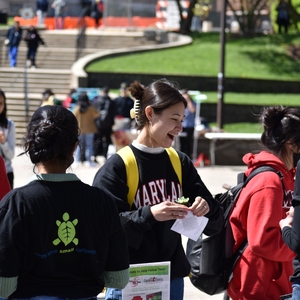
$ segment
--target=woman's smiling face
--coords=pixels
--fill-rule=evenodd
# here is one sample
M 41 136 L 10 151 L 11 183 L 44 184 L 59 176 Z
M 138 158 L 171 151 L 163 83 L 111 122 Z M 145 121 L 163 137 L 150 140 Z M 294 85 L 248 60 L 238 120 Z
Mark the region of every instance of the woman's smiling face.
M 147 139 L 142 142 L 146 146 L 155 148 L 156 147 L 160 147 L 167 148 L 171 147 L 173 142 L 175 138 L 182 130 L 182 122 L 184 118 L 185 109 L 184 104 L 180 102 L 164 110 L 159 114 L 155 114 L 151 107 L 146 107 L 146 113 L 148 117 L 149 121 L 149 125 L 144 128 L 147 132 Z

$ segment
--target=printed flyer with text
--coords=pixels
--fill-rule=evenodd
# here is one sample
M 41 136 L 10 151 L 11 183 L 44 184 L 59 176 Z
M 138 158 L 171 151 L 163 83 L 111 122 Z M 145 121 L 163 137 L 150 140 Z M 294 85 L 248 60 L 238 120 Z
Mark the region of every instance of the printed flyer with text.
M 158 263 L 134 264 L 130 265 L 130 277 L 129 282 L 126 287 L 122 291 L 122 298 L 126 300 L 170 300 L 170 262 L 160 262 Z

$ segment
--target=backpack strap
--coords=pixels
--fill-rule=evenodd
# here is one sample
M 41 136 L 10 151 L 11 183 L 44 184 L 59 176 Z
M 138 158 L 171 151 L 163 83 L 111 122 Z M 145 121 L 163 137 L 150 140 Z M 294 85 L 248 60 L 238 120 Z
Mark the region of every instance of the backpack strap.
M 127 195 L 127 200 L 131 208 L 134 201 L 135 194 L 137 190 L 139 181 L 139 176 L 138 167 L 136 159 L 132 150 L 129 146 L 126 146 L 117 151 L 117 153 L 122 159 L 125 165 L 126 171 L 127 181 L 127 185 L 129 189 Z M 165 149 L 168 154 L 173 167 L 180 183 L 180 186 L 182 186 L 182 167 L 180 159 L 178 153 L 173 147 Z
M 245 187 L 250 180 L 255 176 L 260 173 L 263 172 L 271 171 L 277 173 L 281 180 L 283 179 L 283 176 L 281 172 L 277 171 L 273 168 L 269 166 L 261 166 L 259 167 L 258 167 L 251 172 L 248 177 L 243 173 L 242 172 L 239 176 L 243 176 L 243 178 L 239 177 L 238 177 L 238 181 L 239 183 L 241 179 L 244 182 L 243 187 Z
M 116 153 L 123 159 L 125 165 L 126 171 L 127 180 L 127 184 L 129 188 L 127 195 L 127 200 L 131 208 L 134 201 L 135 194 L 137 190 L 139 180 L 139 176 L 137 163 L 134 154 L 132 150 L 129 146 L 126 146 L 122 148 Z M 129 173 L 130 171 L 130 175 L 129 177 Z
M 171 161 L 173 167 L 180 183 L 180 186 L 182 186 L 182 166 L 178 153 L 174 148 L 170 147 L 165 149 L 167 152 Z

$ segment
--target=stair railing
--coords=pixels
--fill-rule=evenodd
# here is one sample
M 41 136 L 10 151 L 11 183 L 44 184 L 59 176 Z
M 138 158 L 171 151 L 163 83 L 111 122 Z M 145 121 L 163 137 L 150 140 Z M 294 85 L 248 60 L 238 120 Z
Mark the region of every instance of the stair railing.
M 8 48 L 6 44 L 5 46 L 5 37 L 0 36 L 0 44 L 2 45 L 1 62 L 1 67 L 4 67 L 5 65 L 6 59 L 8 59 Z
M 25 106 L 25 118 L 27 124 L 29 121 L 29 106 L 28 89 L 28 70 L 27 61 L 25 61 L 24 70 L 24 88 Z
M 79 59 L 81 56 L 86 45 L 86 34 L 85 32 L 86 28 L 86 24 L 83 16 L 79 23 L 78 21 L 79 29 L 76 39 L 76 54 L 75 61 Z

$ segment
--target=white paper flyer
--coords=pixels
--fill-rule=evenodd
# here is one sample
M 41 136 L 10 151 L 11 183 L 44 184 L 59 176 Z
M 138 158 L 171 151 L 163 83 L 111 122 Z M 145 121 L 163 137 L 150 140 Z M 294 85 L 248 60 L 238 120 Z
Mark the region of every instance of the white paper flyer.
M 191 239 L 195 241 L 199 238 L 204 229 L 207 224 L 208 220 L 208 218 L 204 217 L 205 216 L 199 217 L 194 216 L 189 210 L 188 214 L 187 214 L 184 219 L 180 219 L 176 220 L 171 228 L 171 230 L 175 231 L 181 234 L 186 236 Z
M 122 291 L 122 298 L 125 300 L 170 300 L 170 262 L 159 262 L 157 263 L 135 264 L 130 265 L 130 277 L 129 282 L 126 287 Z

